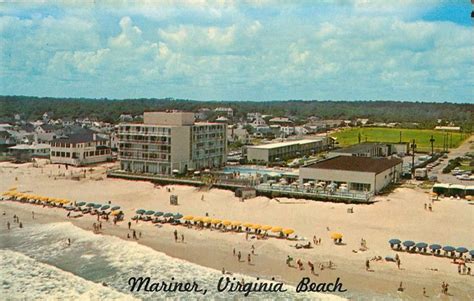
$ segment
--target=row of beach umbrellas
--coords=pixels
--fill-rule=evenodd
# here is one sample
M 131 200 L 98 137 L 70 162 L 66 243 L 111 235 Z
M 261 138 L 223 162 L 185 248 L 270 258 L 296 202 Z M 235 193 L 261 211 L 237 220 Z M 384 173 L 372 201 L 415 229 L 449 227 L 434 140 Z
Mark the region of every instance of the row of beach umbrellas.
M 12 197 L 18 199 L 23 199 L 40 201 L 48 203 L 65 204 L 67 204 L 71 202 L 70 200 L 58 198 L 42 196 L 38 195 L 24 193 L 18 192 L 14 190 L 10 190 L 2 194 L 3 196 Z
M 143 215 L 159 217 L 178 219 L 180 219 L 184 216 L 182 214 L 178 213 L 169 213 L 171 212 L 166 213 L 161 211 L 157 211 L 141 209 L 137 209 L 139 210 L 136 210 L 136 214 Z
M 460 247 L 456 248 L 452 246 L 446 245 L 448 246 L 442 246 L 439 244 L 434 244 L 428 245 L 428 244 L 424 242 L 420 242 L 416 243 L 414 241 L 408 240 L 402 242 L 401 240 L 397 239 L 391 239 L 390 238 L 389 243 L 391 246 L 396 245 L 402 245 L 408 248 L 414 247 L 420 250 L 428 248 L 434 251 L 442 250 L 448 252 L 457 252 L 460 254 L 468 253 L 468 251 L 471 256 L 474 256 L 474 250 L 469 251 L 468 249 L 464 247 Z

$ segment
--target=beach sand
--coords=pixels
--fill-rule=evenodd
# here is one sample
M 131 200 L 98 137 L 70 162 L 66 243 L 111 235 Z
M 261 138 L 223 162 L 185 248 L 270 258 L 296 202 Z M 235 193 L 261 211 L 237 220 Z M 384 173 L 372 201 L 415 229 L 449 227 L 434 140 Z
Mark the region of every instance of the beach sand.
M 133 181 L 106 178 L 105 170 L 111 163 L 87 169 L 86 179 L 72 180 L 69 173 L 82 174 L 84 169 L 71 167 L 66 171 L 64 166 L 50 165 L 41 162 L 39 168 L 30 163 L 18 165 L 0 162 L 0 192 L 15 186 L 21 192 L 104 204 L 108 201 L 121 206 L 125 213 L 125 221 L 115 226 L 112 222 L 103 222 L 103 235 L 113 235 L 125 239 L 128 233 L 127 222 L 138 208 L 168 212 L 178 212 L 184 215 L 204 216 L 207 212 L 211 218 L 233 220 L 292 228 L 299 237 L 305 237 L 312 242 L 313 235 L 322 238 L 322 244 L 310 249 L 297 249 L 291 246 L 297 242 L 273 238 L 265 240 L 245 240 L 245 234 L 215 231 L 190 229 L 180 226 L 163 225 L 160 229 L 147 222 L 132 223 L 132 228 L 142 233 L 142 237 L 138 242 L 177 258 L 220 270 L 224 267 L 226 270 L 269 279 L 273 277 L 294 285 L 307 275 L 317 282 L 334 282 L 338 276 L 348 291 L 357 294 L 392 296 L 407 299 L 421 299 L 424 287 L 430 298 L 450 299 L 440 294 L 442 281 L 449 282 L 451 298 L 458 300 L 474 300 L 474 276 L 458 275 L 456 265 L 446 258 L 400 252 L 401 266 L 400 271 L 394 263 L 371 261 L 371 272 L 365 271 L 365 261 L 375 256 L 395 256 L 388 243 L 391 238 L 413 241 L 474 248 L 472 232 L 474 225 L 474 206 L 463 200 L 444 199 L 433 204 L 433 213 L 424 209 L 424 203 L 428 203 L 430 198 L 426 191 L 416 188 L 398 188 L 390 195 L 376 198 L 377 202 L 372 205 L 352 205 L 284 198 L 272 199 L 260 197 L 240 202 L 231 191 L 219 190 L 201 191 L 196 187 L 173 185 L 171 194 L 164 188 L 145 181 Z M 26 231 L 36 223 L 67 221 L 90 231 L 97 218 L 87 215 L 78 219 L 66 219 L 66 210 L 11 202 L 0 202 L 0 211 L 6 211 L 9 218 L 13 214 L 19 215 Z M 308 260 L 316 264 L 331 261 L 336 264 L 334 269 L 317 270 L 318 276 L 311 275 L 306 264 Z M 232 250 L 241 251 L 245 260 L 253 244 L 256 249 L 252 265 L 238 261 L 232 254 Z M 305 262 L 305 271 L 287 267 L 285 263 L 287 255 Z M 331 231 L 344 233 L 343 245 L 335 245 L 330 238 Z M 185 243 L 174 243 L 173 232 L 176 228 L 185 238 Z M 179 206 L 169 205 L 170 194 L 178 195 Z M 359 251 L 361 237 L 367 241 L 368 250 L 364 252 Z M 398 293 L 397 288 L 402 280 L 405 288 L 404 293 Z M 6 231 L 6 218 L 1 216 L 2 231 Z M 353 208 L 354 213 L 347 213 L 347 208 Z M 31 217 L 31 211 L 35 212 L 35 221 Z

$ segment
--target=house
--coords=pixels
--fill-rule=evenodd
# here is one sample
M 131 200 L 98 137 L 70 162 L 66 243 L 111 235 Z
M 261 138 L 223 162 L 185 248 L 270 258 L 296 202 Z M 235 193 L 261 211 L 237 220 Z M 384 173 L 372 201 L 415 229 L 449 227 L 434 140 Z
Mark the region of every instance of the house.
M 214 108 L 214 112 L 219 113 L 226 114 L 228 118 L 229 117 L 233 117 L 233 110 L 232 108 L 224 107 L 219 107 L 215 109 Z
M 35 128 L 36 135 L 38 142 L 43 142 L 48 143 L 53 140 L 58 136 L 57 129 L 58 131 L 58 127 L 54 125 L 48 124 L 44 124 L 40 125 Z
M 28 145 L 30 144 L 20 144 L 10 147 L 9 148 L 9 153 L 12 159 L 16 162 L 30 162 L 34 158 L 50 158 L 50 150 L 51 146 L 48 144 L 35 144 Z

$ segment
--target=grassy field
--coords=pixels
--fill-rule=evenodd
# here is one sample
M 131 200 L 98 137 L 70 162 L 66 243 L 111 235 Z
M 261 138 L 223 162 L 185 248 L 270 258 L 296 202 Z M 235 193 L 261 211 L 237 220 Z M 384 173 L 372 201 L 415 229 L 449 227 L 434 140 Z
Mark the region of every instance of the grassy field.
M 446 133 L 432 130 L 408 129 L 382 128 L 351 128 L 334 133 L 330 136 L 337 138 L 337 140 L 342 147 L 359 143 L 358 142 L 358 135 L 361 134 L 361 142 L 400 142 L 400 131 L 402 134 L 402 142 L 410 142 L 415 139 L 417 146 L 417 151 L 431 151 L 431 145 L 430 140 L 432 135 L 435 140 L 434 145 L 435 150 L 442 150 L 443 146 L 443 137 Z M 456 148 L 467 138 L 465 134 L 457 133 L 454 132 L 449 134 L 448 148 Z

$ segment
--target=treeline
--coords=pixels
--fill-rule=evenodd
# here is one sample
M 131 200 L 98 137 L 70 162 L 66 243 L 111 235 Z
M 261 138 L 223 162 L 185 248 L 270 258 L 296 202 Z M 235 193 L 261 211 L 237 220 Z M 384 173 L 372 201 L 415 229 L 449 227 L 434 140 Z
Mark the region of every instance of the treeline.
M 11 118 L 16 114 L 20 114 L 24 119 L 33 120 L 40 118 L 44 112 L 51 112 L 54 118 L 70 118 L 93 117 L 103 121 L 116 122 L 121 114 L 141 115 L 144 111 L 179 109 L 179 110 L 196 111 L 200 108 L 230 107 L 234 109 L 234 113 L 237 118 L 243 117 L 250 112 L 258 112 L 275 116 L 290 116 L 298 120 L 303 120 L 312 115 L 326 119 L 341 119 L 368 118 L 373 122 L 382 122 L 419 123 L 421 127 L 433 127 L 439 118 L 462 126 L 467 130 L 472 129 L 474 104 L 437 103 L 390 101 L 304 101 L 298 100 L 257 102 L 249 101 L 199 101 L 179 99 L 123 99 L 119 100 L 103 99 L 31 97 L 27 96 L 0 96 L 0 119 L 5 120 Z

